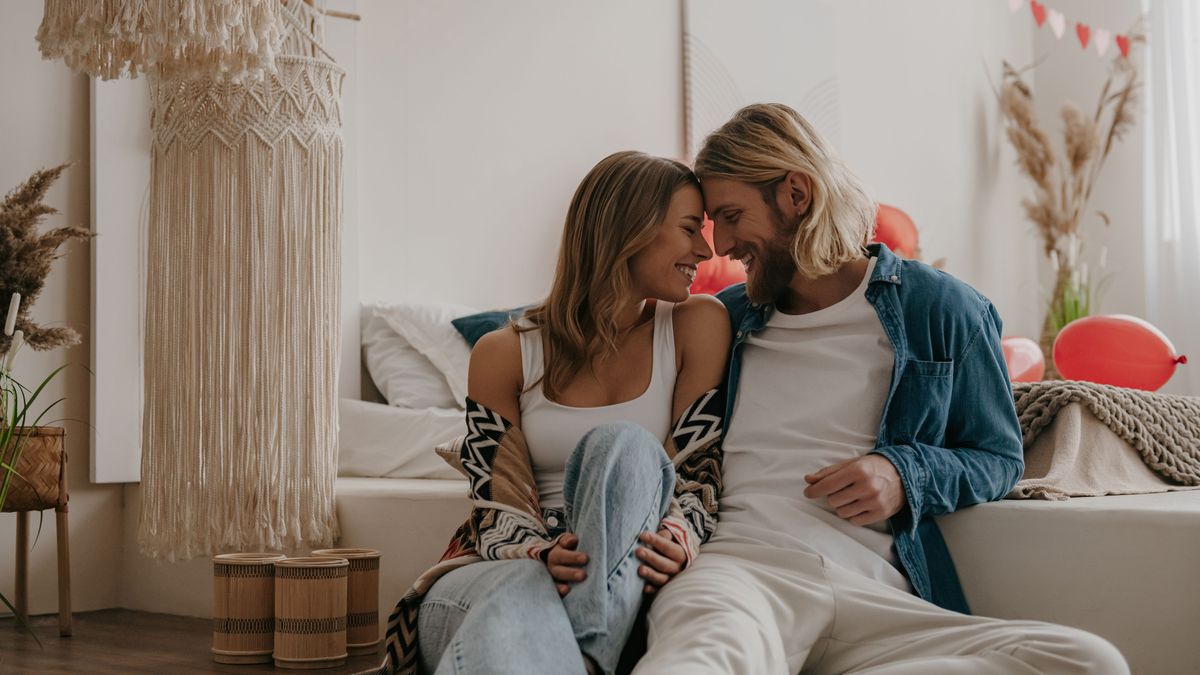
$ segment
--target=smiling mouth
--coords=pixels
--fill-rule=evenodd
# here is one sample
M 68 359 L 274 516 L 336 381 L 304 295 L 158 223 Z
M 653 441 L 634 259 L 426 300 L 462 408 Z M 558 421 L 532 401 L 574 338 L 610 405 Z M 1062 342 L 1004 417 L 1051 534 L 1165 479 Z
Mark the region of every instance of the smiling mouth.
M 753 264 L 754 260 L 754 256 L 748 253 L 743 255 L 736 258 L 744 267 L 747 272 L 749 272 Z
M 688 279 L 688 283 L 691 284 L 695 279 L 697 272 L 697 268 L 692 266 L 681 264 L 676 264 L 674 268 Z

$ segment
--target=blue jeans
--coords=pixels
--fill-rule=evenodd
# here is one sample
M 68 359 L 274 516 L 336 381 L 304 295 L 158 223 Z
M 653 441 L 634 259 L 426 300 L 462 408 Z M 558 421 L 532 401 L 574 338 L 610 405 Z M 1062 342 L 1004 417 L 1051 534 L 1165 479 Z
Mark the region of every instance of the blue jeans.
M 581 652 L 591 657 L 604 673 L 613 673 L 642 601 L 643 580 L 636 574 L 639 564 L 635 554 L 641 532 L 657 530 L 673 495 L 675 471 L 659 440 L 638 425 L 626 423 L 600 425 L 584 436 L 566 464 L 564 482 L 566 529 L 580 537 L 578 550 L 588 553 L 587 580 L 572 585 L 567 596 L 560 598 L 545 563 L 535 560 L 483 561 L 449 572 L 432 586 L 422 602 L 417 623 L 421 669 L 438 675 L 495 673 L 550 674 L 585 673 Z

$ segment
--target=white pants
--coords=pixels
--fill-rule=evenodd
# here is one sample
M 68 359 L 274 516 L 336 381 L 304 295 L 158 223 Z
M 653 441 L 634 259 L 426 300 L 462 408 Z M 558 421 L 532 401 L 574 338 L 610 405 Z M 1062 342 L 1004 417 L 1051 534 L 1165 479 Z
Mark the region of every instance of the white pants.
M 788 675 L 797 673 L 964 674 L 1076 673 L 1094 675 L 1127 674 L 1128 668 L 1118 650 L 1102 638 L 1077 629 L 1035 621 L 1010 621 L 964 615 L 943 609 L 917 597 L 841 567 L 815 554 L 774 548 L 714 543 L 706 546 L 693 565 L 660 590 L 649 613 L 648 651 L 634 672 L 641 675 L 681 674 Z

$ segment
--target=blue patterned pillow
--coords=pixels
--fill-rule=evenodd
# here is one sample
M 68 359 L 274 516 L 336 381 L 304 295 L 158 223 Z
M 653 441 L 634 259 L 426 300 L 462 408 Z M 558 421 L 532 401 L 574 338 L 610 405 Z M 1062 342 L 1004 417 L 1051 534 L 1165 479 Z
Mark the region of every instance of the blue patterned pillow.
M 522 314 L 531 306 L 527 305 L 507 310 L 499 310 L 487 311 L 458 318 L 451 321 L 452 324 L 472 348 L 482 336 L 505 325 L 512 319 Z

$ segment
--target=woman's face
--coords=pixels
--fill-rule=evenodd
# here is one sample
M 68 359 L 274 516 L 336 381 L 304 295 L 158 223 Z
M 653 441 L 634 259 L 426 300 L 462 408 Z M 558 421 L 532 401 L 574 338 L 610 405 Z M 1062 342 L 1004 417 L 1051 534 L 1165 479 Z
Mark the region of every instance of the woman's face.
M 665 219 L 660 223 L 656 238 L 644 248 L 633 255 L 629 262 L 634 291 L 639 298 L 653 298 L 671 302 L 680 302 L 687 299 L 699 263 L 712 257 L 712 251 L 701 234 L 703 203 L 700 190 L 696 186 L 687 185 L 677 190 L 672 197 Z

